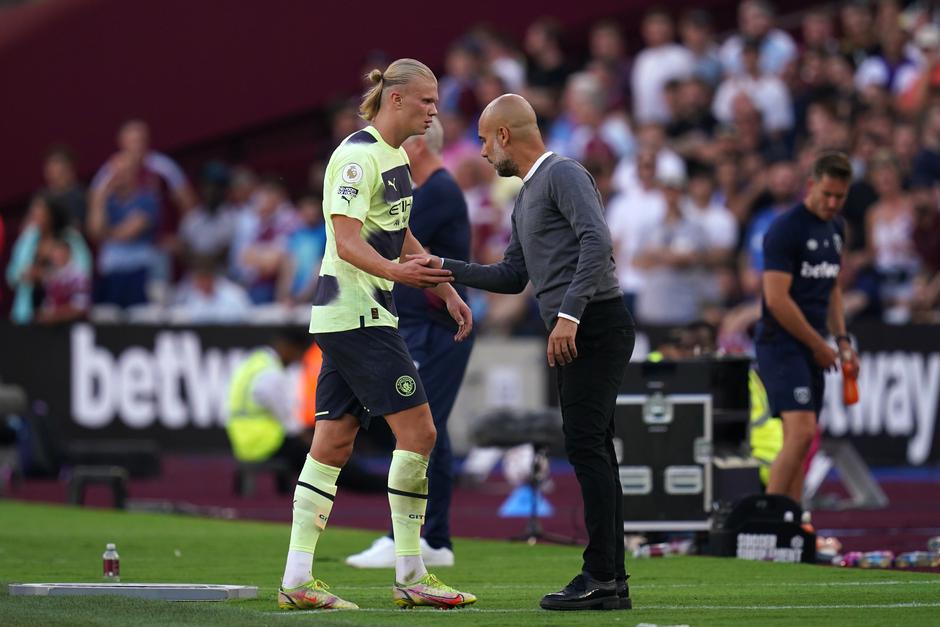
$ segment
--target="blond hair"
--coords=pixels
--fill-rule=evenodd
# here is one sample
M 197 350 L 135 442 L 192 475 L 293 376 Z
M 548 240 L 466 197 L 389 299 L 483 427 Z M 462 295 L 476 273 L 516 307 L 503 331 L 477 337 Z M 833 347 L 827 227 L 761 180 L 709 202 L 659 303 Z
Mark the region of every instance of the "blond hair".
M 360 116 L 367 121 L 373 121 L 380 109 L 384 88 L 407 84 L 416 79 L 422 78 L 437 82 L 434 74 L 426 65 L 414 59 L 404 58 L 392 62 L 384 72 L 378 69 L 374 69 L 367 74 L 366 79 L 373 84 L 364 95 L 359 110 Z

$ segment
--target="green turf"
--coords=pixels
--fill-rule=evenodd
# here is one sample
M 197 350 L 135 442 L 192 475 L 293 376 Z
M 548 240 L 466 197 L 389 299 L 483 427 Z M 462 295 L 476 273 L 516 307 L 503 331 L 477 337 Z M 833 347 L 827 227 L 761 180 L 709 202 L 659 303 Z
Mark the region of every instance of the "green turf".
M 276 612 L 275 597 L 289 535 L 288 525 L 206 519 L 0 502 L 0 625 L 291 625 L 314 622 L 325 625 L 390 624 L 554 624 L 765 625 L 940 625 L 940 577 L 928 574 L 816 567 L 694 557 L 630 561 L 631 593 L 636 609 L 630 612 L 548 612 L 537 609 L 540 596 L 567 583 L 581 564 L 578 548 L 463 540 L 456 544 L 458 566 L 437 570 L 444 581 L 479 595 L 476 607 L 448 612 L 427 609 L 411 611 L 396 610 L 390 600 L 391 571 L 361 571 L 344 566 L 342 558 L 373 541 L 375 533 L 333 528 L 322 538 L 316 564 L 317 575 L 331 584 L 338 593 L 365 608 L 358 612 Z M 13 582 L 98 582 L 104 544 L 115 541 L 121 554 L 122 582 L 249 584 L 259 586 L 258 600 L 207 603 L 142 601 L 108 597 L 80 598 L 10 597 L 5 584 Z

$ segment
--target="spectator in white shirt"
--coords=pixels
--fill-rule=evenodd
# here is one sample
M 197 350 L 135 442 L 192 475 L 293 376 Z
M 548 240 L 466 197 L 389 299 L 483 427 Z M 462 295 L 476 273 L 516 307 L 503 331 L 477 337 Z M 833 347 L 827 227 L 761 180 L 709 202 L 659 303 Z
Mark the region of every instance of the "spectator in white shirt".
M 689 50 L 674 42 L 674 29 L 672 17 L 662 9 L 651 9 L 644 17 L 642 23 L 642 35 L 646 47 L 637 55 L 632 72 L 633 116 L 640 123 L 652 121 L 664 123 L 670 121 L 671 113 L 668 109 L 663 93 L 665 86 L 672 80 L 685 78 L 691 75 L 695 66 L 695 59 Z
M 688 195 L 683 201 L 683 213 L 700 227 L 705 239 L 705 248 L 702 260 L 704 273 L 702 295 L 707 302 L 720 303 L 730 297 L 733 287 L 734 276 L 732 263 L 734 250 L 738 239 L 738 223 L 730 210 L 714 200 L 715 183 L 713 170 L 709 166 L 697 164 L 690 168 Z
M 637 294 L 643 287 L 645 280 L 645 274 L 642 269 L 635 267 L 633 261 L 642 240 L 648 229 L 662 220 L 665 210 L 665 204 L 663 194 L 656 182 L 657 172 L 657 156 L 654 151 L 647 149 L 642 151 L 636 156 L 635 167 L 637 183 L 616 196 L 608 205 L 606 217 L 611 235 L 618 278 L 625 303 L 630 310 L 634 312 L 634 305 Z
M 730 76 L 722 83 L 717 92 L 713 104 L 713 113 L 721 123 L 730 124 L 733 120 L 733 105 L 736 98 L 743 92 L 751 100 L 761 113 L 765 131 L 772 134 L 779 134 L 792 128 L 794 124 L 794 115 L 791 97 L 788 89 L 782 80 L 778 77 L 762 71 L 759 62 L 760 43 L 754 39 L 747 39 L 742 44 L 742 52 L 741 56 L 743 71 L 739 74 Z
M 638 295 L 636 317 L 641 323 L 674 325 L 688 323 L 699 318 L 702 295 L 702 275 L 700 267 L 706 250 L 706 239 L 700 224 L 685 213 L 682 208 L 686 181 L 684 176 L 672 175 L 658 179 L 662 190 L 665 208 L 662 219 L 649 225 L 645 228 L 633 262 L 634 266 L 644 271 L 645 279 Z
M 252 304 L 247 292 L 239 285 L 219 275 L 215 259 L 211 257 L 194 257 L 189 274 L 176 289 L 172 311 L 174 319 L 179 322 L 199 324 L 244 323 L 250 316 Z

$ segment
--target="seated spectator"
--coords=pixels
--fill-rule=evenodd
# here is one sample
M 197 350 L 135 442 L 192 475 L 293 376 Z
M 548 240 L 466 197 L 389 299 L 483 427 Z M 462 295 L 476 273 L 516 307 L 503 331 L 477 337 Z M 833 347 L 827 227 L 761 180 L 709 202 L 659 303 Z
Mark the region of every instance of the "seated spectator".
M 161 216 L 157 198 L 148 188 L 139 186 L 140 169 L 139 160 L 132 154 L 120 153 L 109 162 L 107 183 L 92 194 L 92 202 L 89 208 L 87 229 L 90 237 L 99 245 L 97 264 L 99 276 L 95 289 L 95 302 L 126 307 L 147 303 L 149 283 L 158 277 L 155 269 L 159 256 L 156 242 Z
M 917 189 L 935 190 L 940 184 L 940 104 L 929 107 L 924 114 L 919 137 L 920 143 L 920 151 L 915 155 L 912 167 L 912 186 Z
M 745 0 L 738 6 L 738 17 L 739 33 L 728 38 L 720 49 L 720 57 L 726 74 L 731 75 L 744 71 L 743 54 L 744 40 L 749 39 L 759 42 L 759 69 L 762 74 L 781 75 L 797 54 L 797 47 L 791 36 L 784 31 L 775 27 L 775 9 L 768 0 Z
M 219 274 L 217 260 L 212 256 L 193 257 L 188 274 L 176 289 L 173 299 L 173 315 L 178 321 L 197 324 L 234 323 L 246 322 L 251 313 L 252 303 L 245 289 Z
M 322 204 L 318 198 L 309 196 L 301 199 L 298 204 L 299 228 L 287 237 L 286 252 L 280 273 L 278 289 L 278 301 L 290 305 L 311 303 L 325 249 L 326 235 Z
M 741 44 L 741 71 L 725 79 L 716 92 L 712 109 L 714 116 L 724 124 L 731 124 L 733 120 L 733 103 L 740 94 L 745 94 L 754 104 L 761 114 L 765 131 L 771 134 L 780 134 L 792 128 L 794 124 L 793 107 L 789 90 L 779 77 L 761 70 L 759 62 L 760 41 L 752 39 L 744 39 Z
M 701 290 L 702 276 L 698 270 L 707 246 L 706 237 L 698 222 L 683 212 L 683 195 L 686 183 L 683 176 L 658 177 L 663 193 L 665 209 L 663 219 L 645 228 L 633 264 L 645 272 L 646 277 L 638 295 L 636 313 L 639 322 L 649 324 L 684 324 L 699 318 L 702 295 Z
M 886 322 L 906 322 L 909 315 L 909 308 L 914 295 L 914 281 L 920 269 L 920 261 L 914 245 L 915 210 L 912 198 L 902 189 L 899 163 L 893 153 L 881 151 L 873 160 L 871 167 L 871 180 L 878 197 L 877 203 L 873 205 L 867 215 L 867 230 L 868 253 L 880 282 L 879 295 Z
M 52 242 L 65 241 L 70 248 L 69 263 L 86 275 L 90 276 L 92 259 L 84 240 L 80 234 L 71 224 L 69 209 L 57 195 L 41 194 L 34 198 L 20 234 L 13 246 L 11 257 L 6 269 L 6 277 L 9 285 L 14 292 L 14 298 L 11 310 L 11 319 L 17 323 L 28 323 L 35 319 L 37 306 L 44 301 L 43 283 L 49 263 L 50 252 L 54 247 Z
M 221 162 L 213 161 L 204 166 L 200 182 L 200 188 L 202 203 L 184 217 L 180 227 L 180 236 L 185 255 L 211 256 L 220 260 L 226 257 L 233 240 L 237 210 L 228 200 L 230 189 L 230 174 L 228 168 Z
M 633 117 L 639 123 L 653 122 L 668 123 L 673 113 L 667 106 L 664 96 L 664 89 L 669 82 L 675 79 L 684 79 L 692 75 L 695 67 L 695 60 L 691 52 L 674 41 L 674 29 L 672 17 L 662 9 L 655 8 L 648 11 L 643 18 L 641 29 L 645 46 L 637 56 L 633 67 L 631 85 L 633 97 Z
M 44 293 L 44 297 L 36 318 L 37 322 L 50 324 L 75 321 L 86 317 L 90 306 L 90 274 L 88 268 L 80 266 L 73 257 L 70 243 L 64 238 L 49 241 L 42 281 Z
M 87 206 L 85 193 L 78 181 L 75 170 L 74 157 L 69 149 L 64 146 L 58 146 L 51 149 L 46 155 L 43 168 L 44 178 L 48 192 L 60 198 L 61 202 L 67 207 L 73 225 L 81 232 L 85 227 Z
M 285 258 L 287 236 L 295 230 L 297 221 L 294 208 L 290 204 L 285 189 L 279 179 L 271 177 L 261 183 L 248 210 L 241 215 L 237 224 L 230 258 L 233 276 L 248 292 L 253 302 L 257 304 L 274 302 L 277 277 Z
M 919 203 L 916 208 L 916 223 L 913 239 L 914 245 L 920 260 L 922 270 L 915 283 L 915 289 L 912 305 L 913 311 L 912 321 L 935 323 L 940 322 L 940 203 L 936 194 L 925 203 Z

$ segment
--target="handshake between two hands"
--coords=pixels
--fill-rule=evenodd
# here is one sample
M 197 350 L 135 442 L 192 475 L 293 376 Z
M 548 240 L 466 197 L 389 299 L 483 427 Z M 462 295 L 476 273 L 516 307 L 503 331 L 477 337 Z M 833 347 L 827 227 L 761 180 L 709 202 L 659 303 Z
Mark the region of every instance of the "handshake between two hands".
M 395 281 L 411 287 L 422 289 L 436 288 L 441 285 L 452 283 L 454 279 L 451 271 L 442 269 L 442 261 L 440 257 L 429 254 L 406 254 L 405 262 L 398 265 Z M 458 330 L 454 337 L 455 342 L 461 342 L 470 335 L 473 325 L 472 311 L 453 289 L 448 289 L 446 294 L 438 294 L 444 302 L 449 314 L 458 326 Z

